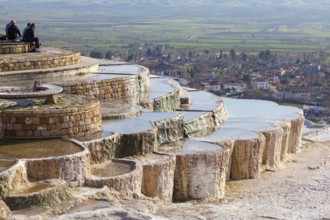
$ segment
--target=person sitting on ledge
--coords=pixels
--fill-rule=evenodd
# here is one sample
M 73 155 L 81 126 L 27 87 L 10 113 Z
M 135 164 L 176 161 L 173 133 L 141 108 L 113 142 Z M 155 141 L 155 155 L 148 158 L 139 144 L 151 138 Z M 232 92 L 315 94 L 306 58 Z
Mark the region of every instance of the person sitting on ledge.
M 8 31 L 9 27 L 13 24 L 11 23 L 15 20 L 12 20 L 6 25 L 5 30 L 6 40 L 8 40 Z
M 24 42 L 35 43 L 35 52 L 40 52 L 40 48 L 39 48 L 41 44 L 39 44 L 39 40 L 38 37 L 35 37 L 34 31 L 36 27 L 35 23 L 32 23 L 28 29 L 26 31 L 23 37 L 23 40 Z
M 30 27 L 31 23 L 30 22 L 26 24 L 28 25 L 23 29 L 22 34 L 21 40 L 23 41 L 23 38 L 28 28 Z
M 11 21 L 11 25 L 8 29 L 8 40 L 12 41 L 16 41 L 18 38 L 18 36 L 21 37 L 21 33 L 19 29 L 16 25 L 16 21 L 14 20 Z

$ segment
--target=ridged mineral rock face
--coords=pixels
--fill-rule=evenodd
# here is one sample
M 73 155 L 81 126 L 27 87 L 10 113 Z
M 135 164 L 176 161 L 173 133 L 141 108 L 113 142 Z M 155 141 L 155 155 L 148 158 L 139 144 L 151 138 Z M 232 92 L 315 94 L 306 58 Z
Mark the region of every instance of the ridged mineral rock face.
M 147 196 L 161 199 L 168 202 L 172 201 L 174 182 L 174 174 L 176 163 L 176 157 L 173 155 L 157 154 L 163 158 L 153 159 L 145 159 L 143 162 L 143 170 L 142 189 L 142 193 Z
M 273 129 L 262 131 L 261 132 L 265 137 L 266 140 L 265 149 L 263 153 L 263 158 L 262 160 L 264 165 L 268 166 L 270 168 L 276 169 L 280 167 L 282 144 L 283 134 L 283 130 L 279 127 L 274 127 Z
M 61 203 L 73 197 L 72 196 L 69 188 L 67 183 L 63 181 L 55 180 L 48 180 L 47 183 L 50 186 L 37 192 L 31 192 L 31 193 L 23 191 L 23 192 L 18 191 L 18 192 L 5 198 L 5 203 L 9 206 L 11 210 L 15 210 L 20 209 L 37 206 L 53 206 Z
M 89 149 L 91 156 L 91 164 L 100 163 L 113 159 L 116 157 L 117 147 L 120 146 L 121 135 L 117 134 L 116 134 L 111 135 L 111 136 L 95 140 L 83 142 L 84 146 Z
M 265 146 L 265 139 L 263 135 L 260 135 L 257 139 L 235 140 L 234 146 L 231 158 L 230 175 L 230 179 L 236 180 L 245 179 L 257 178 L 261 170 L 262 158 Z
M 302 130 L 303 128 L 304 122 L 304 118 L 302 114 L 301 116 L 295 119 L 291 120 L 291 127 L 290 131 L 288 149 L 288 153 L 295 153 L 299 152 L 301 145 Z
M 18 189 L 27 183 L 27 175 L 25 165 L 26 164 L 22 161 L 18 161 L 15 165 L 4 171 L 0 172 L 0 199 L 2 199 L 9 195 L 12 192 Z
M 185 121 L 184 125 L 185 135 L 189 137 L 190 136 L 204 136 L 213 131 L 217 128 L 224 123 L 224 121 L 228 118 L 228 114 L 223 102 L 220 102 L 218 107 L 214 110 L 210 112 L 206 112 L 198 117 L 196 117 L 190 120 Z
M 155 79 L 157 80 L 152 83 L 155 83 L 154 90 L 155 90 L 152 95 L 149 93 L 141 93 L 139 97 L 140 103 L 141 106 L 146 109 L 150 111 L 159 112 L 164 112 L 175 111 L 175 110 L 180 108 L 180 87 L 178 83 L 176 81 L 172 80 Z
M 26 160 L 27 171 L 28 177 L 37 180 L 43 180 L 47 179 L 56 178 L 64 180 L 68 182 L 72 186 L 81 186 L 84 184 L 86 175 L 89 173 L 90 159 L 90 153 L 86 148 L 84 151 L 76 154 L 58 157 L 53 157 L 37 159 L 30 159 Z
M 291 130 L 291 122 L 287 120 L 283 121 L 282 121 L 278 123 L 277 122 L 277 126 L 281 127 L 281 128 L 283 131 L 281 147 L 281 151 L 280 160 L 282 161 L 286 161 L 288 152 L 289 142 L 289 138 Z
M 180 100 L 179 97 L 180 93 L 179 89 L 178 89 L 173 92 L 165 96 L 153 99 L 152 104 L 153 109 L 150 110 L 157 112 L 162 112 L 173 111 L 179 108 L 180 104 Z
M 1 200 L 0 201 L 0 218 L 7 218 L 11 217 L 11 212 L 8 206 Z
M 223 198 L 225 194 L 225 187 L 226 177 L 228 169 L 230 156 L 230 149 L 226 148 L 222 150 L 191 154 L 177 155 L 174 184 L 174 192 L 173 196 L 174 201 L 185 201 L 193 199 L 208 199 L 210 200 Z
M 137 155 L 143 155 L 157 151 L 158 147 L 157 138 L 157 130 L 158 129 L 154 128 L 148 130 L 143 133 L 131 134 L 126 134 L 122 135 L 120 141 L 119 145 L 116 150 L 116 158 L 120 158 Z
M 226 108 L 224 102 L 220 102 L 219 106 L 213 111 L 214 115 L 215 127 L 218 127 L 223 124 L 228 117 L 228 113 Z
M 166 119 L 152 122 L 155 126 L 157 129 L 157 138 L 159 145 L 160 145 L 173 142 L 184 139 L 184 133 L 183 124 L 184 124 L 182 115 L 178 115 L 175 117 Z
M 215 129 L 216 125 L 215 121 L 214 120 L 214 113 L 212 112 L 204 112 L 206 113 L 197 118 L 187 121 L 185 121 L 184 126 L 185 135 L 189 137 L 190 136 L 195 136 L 195 134 L 196 134 L 200 135 L 201 131 L 203 133 L 205 130 L 205 133 L 209 133 L 206 131 L 211 131 Z

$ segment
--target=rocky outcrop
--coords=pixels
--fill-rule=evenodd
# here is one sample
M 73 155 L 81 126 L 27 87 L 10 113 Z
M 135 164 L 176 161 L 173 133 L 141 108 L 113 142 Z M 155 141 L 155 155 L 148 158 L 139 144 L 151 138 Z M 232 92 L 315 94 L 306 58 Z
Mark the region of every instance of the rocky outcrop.
M 15 210 L 32 207 L 39 206 L 52 206 L 57 205 L 71 198 L 72 198 L 68 184 L 64 181 L 63 181 L 53 179 L 45 181 L 32 183 L 28 187 L 26 186 L 14 193 L 5 198 L 6 203 L 11 210 Z M 37 191 L 36 189 L 42 189 Z
M 146 158 L 140 160 L 143 166 L 142 191 L 143 194 L 149 197 L 157 198 L 168 202 L 172 201 L 174 182 L 174 174 L 176 162 L 176 158 L 174 155 L 164 154 L 153 154 L 155 155 L 150 155 Z

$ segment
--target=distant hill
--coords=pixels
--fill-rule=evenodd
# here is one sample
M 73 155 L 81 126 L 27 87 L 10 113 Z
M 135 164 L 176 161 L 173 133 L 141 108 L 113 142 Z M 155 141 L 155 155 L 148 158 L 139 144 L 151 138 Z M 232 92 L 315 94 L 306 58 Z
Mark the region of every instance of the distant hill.
M 87 44 L 92 45 L 92 41 L 100 44 L 92 46 L 96 48 L 102 48 L 110 42 L 123 47 L 137 40 L 178 43 L 182 47 L 188 44 L 212 45 L 220 42 L 228 47 L 255 47 L 257 43 L 260 48 L 269 47 L 278 48 L 295 46 L 297 49 L 303 43 L 312 48 L 319 47 L 330 47 L 330 0 L 324 0 L 194 0 L 28 0 L 0 0 L 0 22 L 3 28 L 0 33 L 4 33 L 4 27 L 11 19 L 15 19 L 20 27 L 24 27 L 27 21 L 35 21 L 39 26 L 38 35 L 57 46 L 62 42 L 71 42 L 72 39 L 93 39 Z M 85 51 L 90 50 L 85 46 Z M 66 46 L 73 46 L 68 43 Z
M 301 16 L 299 19 L 309 20 L 310 19 L 314 20 L 321 19 L 321 20 L 330 18 L 330 0 L 267 0 L 178 0 L 89 0 L 28 0 L 0 0 L 1 7 L 0 11 L 0 15 L 17 15 L 21 13 L 25 13 L 30 14 L 30 17 L 37 16 L 46 12 L 46 16 L 54 14 L 61 17 L 61 14 L 76 13 L 89 15 L 90 14 L 107 14 L 120 12 L 124 16 L 133 16 L 137 15 L 142 16 L 167 16 L 173 14 L 178 14 L 184 17 L 189 17 L 196 13 L 219 13 L 219 15 L 229 17 L 231 16 L 249 18 L 262 17 L 276 19 L 278 14 L 283 15 L 287 14 L 289 19 L 295 18 Z M 5 18 L 0 16 L 0 21 Z
M 156 9 L 160 10 L 169 8 L 174 9 L 180 8 L 182 11 L 194 9 L 199 10 L 207 8 L 214 10 L 220 10 L 238 8 L 243 8 L 250 11 L 252 8 L 254 12 L 259 13 L 265 10 L 273 9 L 275 10 L 279 9 L 312 10 L 321 10 L 325 12 L 330 8 L 330 1 L 326 0 L 316 0 L 312 1 L 308 0 L 234 0 L 92 0 L 94 1 L 86 0 L 73 0 L 69 1 L 65 0 L 31 0 L 27 1 L 23 0 L 18 0 L 14 1 L 10 0 L 0 0 L 1 5 L 7 8 L 6 5 L 14 9 L 34 8 L 35 10 L 44 9 L 48 9 L 51 7 L 66 9 L 87 9 L 92 10 L 99 9 L 101 10 L 108 9 L 112 10 L 126 8 L 131 8 L 133 7 L 137 9 Z M 69 8 L 62 8 L 67 7 Z

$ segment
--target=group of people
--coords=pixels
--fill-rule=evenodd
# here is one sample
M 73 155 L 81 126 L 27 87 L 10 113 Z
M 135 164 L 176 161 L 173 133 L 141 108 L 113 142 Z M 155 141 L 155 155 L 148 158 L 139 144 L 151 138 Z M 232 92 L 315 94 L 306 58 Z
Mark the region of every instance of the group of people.
M 36 47 L 32 49 L 37 52 L 40 52 L 40 45 L 38 37 L 36 37 L 34 31 L 36 27 L 35 23 L 28 23 L 26 27 L 24 28 L 22 34 L 16 24 L 16 22 L 15 20 L 11 20 L 6 26 L 5 30 L 6 34 L 6 39 L 10 41 L 18 41 L 29 42 L 34 47 Z

